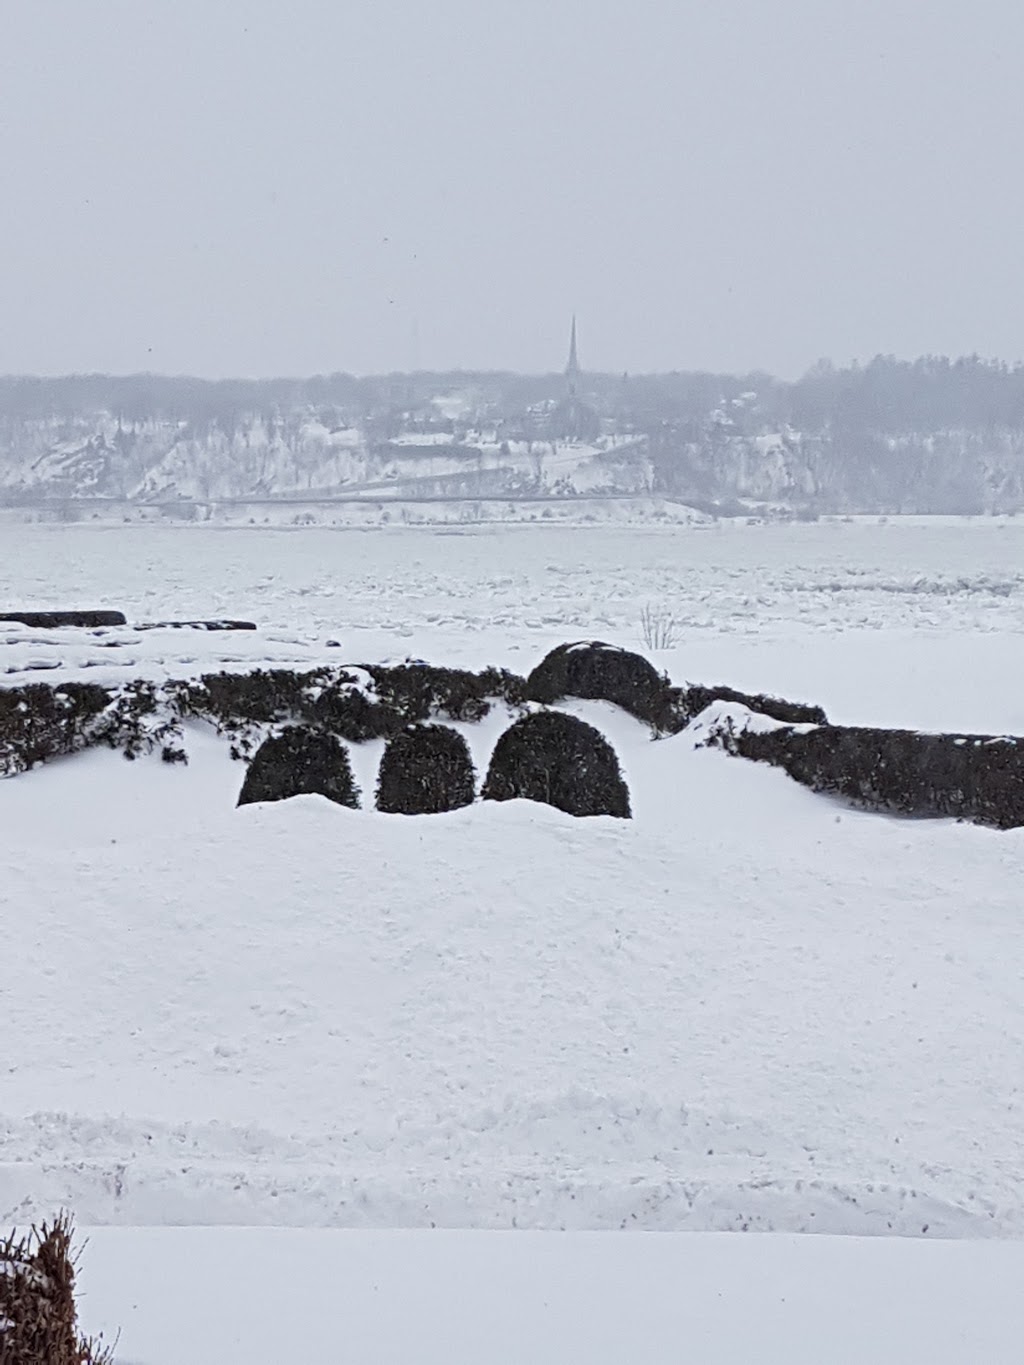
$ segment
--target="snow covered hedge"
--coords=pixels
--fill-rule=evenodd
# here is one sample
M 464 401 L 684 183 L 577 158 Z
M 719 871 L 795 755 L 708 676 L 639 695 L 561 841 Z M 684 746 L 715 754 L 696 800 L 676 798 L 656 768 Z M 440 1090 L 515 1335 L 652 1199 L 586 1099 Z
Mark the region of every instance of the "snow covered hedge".
M 796 727 L 774 724 L 737 708 L 712 709 L 697 725 L 706 731 L 709 744 L 722 747 L 734 755 L 780 767 L 795 780 L 817 792 L 838 796 L 861 808 L 920 817 L 954 818 L 1005 830 L 1024 826 L 1024 740 L 1015 737 L 944 734 L 824 725 Z
M 685 685 L 677 688 L 643 656 L 600 641 L 583 641 L 561 645 L 552 650 L 530 674 L 526 684 L 528 698 L 546 705 L 570 697 L 612 702 L 649 725 L 656 734 L 675 734 L 716 700 L 738 703 L 777 720 L 793 724 L 826 722 L 825 712 L 819 706 L 793 702 L 763 694 L 745 694 L 726 686 Z
M 247 674 L 224 673 L 204 675 L 194 683 L 167 685 L 181 715 L 210 720 L 231 739 L 240 754 L 251 752 L 263 726 L 287 723 L 306 724 L 355 743 L 375 738 L 391 738 L 411 724 L 426 722 L 436 716 L 463 721 L 477 721 L 487 715 L 495 699 L 514 705 L 523 704 L 525 680 L 505 670 L 489 669 L 477 672 L 409 663 L 395 666 L 371 665 L 321 668 L 305 672 L 289 670 L 256 670 Z
M 102 745 L 121 750 L 129 759 L 157 749 L 167 762 L 185 761 L 181 729 L 187 720 L 206 720 L 230 741 L 234 757 L 250 757 L 273 728 L 299 724 L 353 742 L 392 737 L 411 725 L 438 717 L 471 722 L 484 718 L 496 700 L 514 708 L 525 704 L 525 680 L 505 670 L 489 669 L 477 672 L 410 663 L 396 666 L 323 667 L 311 670 L 256 669 L 246 673 L 213 672 L 192 680 L 157 683 L 140 680 L 113 689 L 86 683 L 36 684 L 0 690 L 0 776 L 13 776 L 51 758 Z
M 69 754 L 90 744 L 98 719 L 110 704 L 112 693 L 94 684 L 69 682 L 56 686 L 34 684 L 12 689 L 0 689 L 0 775 L 11 775 L 24 771 L 49 758 Z
M 310 670 L 256 669 L 246 673 L 210 673 L 189 681 L 136 682 L 110 689 L 82 681 L 0 688 L 0 777 L 20 773 L 47 759 L 106 744 L 132 758 L 156 750 L 166 762 L 187 762 L 182 738 L 186 721 L 205 720 L 230 741 L 233 756 L 249 758 L 276 733 L 296 726 L 304 735 L 301 747 L 294 734 L 266 753 L 246 786 L 261 791 L 261 770 L 277 772 L 271 786 L 285 791 L 284 767 L 292 763 L 294 791 L 320 790 L 345 804 L 358 804 L 347 755 L 339 741 L 391 740 L 379 778 L 378 803 L 380 810 L 448 810 L 473 799 L 474 774 L 461 740 L 435 721 L 478 722 L 497 703 L 516 714 L 569 697 L 605 700 L 623 708 L 660 735 L 693 726 L 736 755 L 777 765 L 811 789 L 844 797 L 865 808 L 923 816 L 952 816 L 1003 829 L 1024 825 L 1024 741 L 1012 737 L 927 734 L 829 725 L 822 708 L 722 686 L 674 685 L 642 656 L 593 640 L 552 650 L 527 678 L 495 668 L 474 672 L 409 661 L 400 665 L 326 666 Z M 575 813 L 628 814 L 629 800 L 614 753 L 591 726 L 576 731 L 561 712 L 527 714 L 501 738 L 483 792 L 491 800 L 525 795 Z M 315 744 L 313 736 L 334 737 L 335 747 Z

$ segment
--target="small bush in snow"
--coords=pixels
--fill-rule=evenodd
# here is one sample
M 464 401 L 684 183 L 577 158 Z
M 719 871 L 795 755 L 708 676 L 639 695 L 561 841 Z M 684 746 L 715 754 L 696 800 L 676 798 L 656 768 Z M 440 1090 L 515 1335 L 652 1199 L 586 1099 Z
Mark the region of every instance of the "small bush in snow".
M 73 1229 L 69 1218 L 64 1214 L 54 1222 L 19 1238 L 13 1234 L 0 1242 L 0 1362 L 4 1365 L 112 1365 L 112 1354 L 99 1343 L 85 1339 L 79 1334 L 74 1293 L 76 1258 L 72 1251 Z
M 239 806 L 258 802 L 277 801 L 304 794 L 319 794 L 343 806 L 358 808 L 359 798 L 346 747 L 334 736 L 301 727 L 291 727 L 263 741 L 250 762 L 238 801 Z
M 471 804 L 475 796 L 475 772 L 468 746 L 462 735 L 448 727 L 435 724 L 423 724 L 410 727 L 390 740 L 385 750 L 379 773 L 376 801 L 377 808 L 384 812 L 410 814 L 435 813 L 457 809 Z
M 609 815 L 628 819 L 631 814 L 629 793 L 613 748 L 596 729 L 575 717 L 556 712 L 543 712 L 524 717 L 512 725 L 500 738 L 491 759 L 482 795 L 485 800 L 525 799 L 549 804 L 574 816 Z
M 665 608 L 647 604 L 640 613 L 641 636 L 646 649 L 665 650 L 674 647 L 677 638 L 675 617 Z

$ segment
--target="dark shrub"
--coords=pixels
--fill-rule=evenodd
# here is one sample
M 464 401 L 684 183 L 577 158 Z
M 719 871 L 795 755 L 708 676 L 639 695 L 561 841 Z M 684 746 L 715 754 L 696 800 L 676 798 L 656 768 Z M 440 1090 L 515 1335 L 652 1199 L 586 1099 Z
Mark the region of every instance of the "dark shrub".
M 637 718 L 661 730 L 672 720 L 669 682 L 642 656 L 599 641 L 589 641 L 561 645 L 552 650 L 531 673 L 526 681 L 528 699 L 547 704 L 568 697 L 603 700 L 615 703 Z
M 435 724 L 421 724 L 412 726 L 390 739 L 385 750 L 379 773 L 376 801 L 377 807 L 382 812 L 413 814 L 435 813 L 458 809 L 472 803 L 475 796 L 475 772 L 467 743 L 462 735 L 448 727 Z
M 514 723 L 500 738 L 493 753 L 482 795 L 486 800 L 526 799 L 546 803 L 575 816 L 610 815 L 628 819 L 631 815 L 629 793 L 613 748 L 595 728 L 572 716 L 552 711 L 529 715 Z
M 276 801 L 303 794 L 319 794 L 343 806 L 359 808 L 359 797 L 346 748 L 335 736 L 299 727 L 292 727 L 262 742 L 250 763 L 237 804 L 241 806 L 258 802 Z
M 126 625 L 126 619 L 123 613 L 117 611 L 95 610 L 84 611 L 52 611 L 36 612 L 0 611 L 0 621 L 13 622 L 31 627 L 44 628 L 74 627 L 95 628 Z
M 16 774 L 50 758 L 74 752 L 96 741 L 90 731 L 111 700 L 112 694 L 98 685 L 69 682 L 55 686 L 36 684 L 0 690 L 0 774 Z
M 914 816 L 953 817 L 1006 830 L 1024 825 L 1024 742 L 1017 738 L 926 734 L 912 731 L 823 726 L 803 733 L 786 728 L 767 733 L 721 734 L 716 741 L 736 755 L 776 765 L 811 790 L 838 795 L 863 808 L 890 811 Z
M 111 1365 L 114 1356 L 100 1342 L 87 1340 L 79 1333 L 74 1292 L 78 1254 L 72 1247 L 73 1229 L 68 1215 L 62 1215 L 52 1224 L 33 1229 L 20 1239 L 14 1232 L 0 1242 L 0 1362 L 4 1365 Z

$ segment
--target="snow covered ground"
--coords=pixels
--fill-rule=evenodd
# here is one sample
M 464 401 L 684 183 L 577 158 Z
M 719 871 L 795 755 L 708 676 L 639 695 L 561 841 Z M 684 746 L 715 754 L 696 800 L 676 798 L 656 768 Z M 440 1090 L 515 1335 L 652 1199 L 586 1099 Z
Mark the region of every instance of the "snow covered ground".
M 564 1365 L 568 1362 L 727 1365 L 756 1361 L 763 1365 L 909 1365 L 1017 1365 L 1024 1328 L 1024 1248 L 1021 1244 L 698 1235 L 497 1234 L 225 1229 L 105 1229 L 94 1231 L 84 1257 L 82 1282 L 85 1325 L 119 1335 L 119 1361 L 153 1365 L 279 1365 L 283 1361 L 376 1361 L 428 1365 Z
M 206 729 L 190 731 L 188 769 L 94 752 L 0 783 L 0 1014 L 0 1222 L 25 1222 L 67 1203 L 83 1224 L 114 1225 L 92 1248 L 99 1320 L 127 1322 L 117 1283 L 147 1264 L 200 1285 L 224 1229 L 198 1233 L 182 1258 L 170 1233 L 129 1233 L 133 1225 L 188 1224 L 347 1229 L 648 1229 L 676 1236 L 647 1239 L 553 1239 L 566 1288 L 554 1319 L 512 1310 L 525 1336 L 493 1359 L 566 1359 L 567 1314 L 599 1343 L 609 1277 L 676 1351 L 692 1328 L 700 1359 L 1007 1359 L 1006 1266 L 980 1248 L 936 1262 L 822 1242 L 820 1259 L 782 1238 L 734 1253 L 678 1234 L 736 1229 L 957 1238 L 1024 1238 L 1024 915 L 1024 834 L 856 813 L 794 785 L 780 772 L 695 747 L 691 734 L 652 743 L 643 727 L 607 705 L 573 705 L 613 740 L 633 792 L 634 821 L 578 820 L 522 802 L 416 819 L 342 810 L 316 798 L 234 810 L 243 771 Z M 404 659 L 529 669 L 553 643 L 590 635 L 638 648 L 640 608 L 651 602 L 675 618 L 675 646 L 652 656 L 678 680 L 718 681 L 822 703 L 835 721 L 1024 732 L 1024 526 L 1011 521 L 624 531 L 521 528 L 457 533 L 2 527 L 4 597 L 13 607 L 122 606 L 131 620 L 248 615 L 262 630 L 244 637 L 146 633 L 112 651 L 60 632 L 37 646 L 55 668 L 25 672 L 25 635 L 0 629 L 2 680 L 179 675 L 227 662 Z M 353 1243 L 337 1230 L 319 1243 L 249 1232 L 230 1255 L 288 1259 L 300 1304 L 321 1261 L 361 1285 L 359 1265 L 392 1267 L 391 1293 L 510 1270 L 528 1305 L 541 1293 L 545 1253 L 517 1240 L 450 1241 L 437 1262 L 414 1235 Z M 227 1314 L 209 1337 L 218 1353 L 167 1352 L 151 1290 L 124 1357 L 147 1362 L 239 1358 Z M 875 1315 L 849 1314 L 849 1345 L 821 1342 L 829 1294 L 869 1299 Z M 743 1349 L 743 1307 L 789 1336 L 787 1348 Z M 363 1358 L 491 1358 L 445 1316 L 464 1335 L 448 1354 L 356 1351 Z M 863 1344 L 904 1290 L 889 1357 Z M 352 1331 L 399 1332 L 395 1316 L 366 1302 Z M 497 714 L 469 734 L 481 769 L 505 719 Z M 646 1304 L 667 1279 L 704 1287 L 696 1301 L 663 1293 L 655 1323 Z M 355 770 L 369 804 L 380 746 L 357 751 Z M 637 1358 L 669 1359 L 634 1335 Z

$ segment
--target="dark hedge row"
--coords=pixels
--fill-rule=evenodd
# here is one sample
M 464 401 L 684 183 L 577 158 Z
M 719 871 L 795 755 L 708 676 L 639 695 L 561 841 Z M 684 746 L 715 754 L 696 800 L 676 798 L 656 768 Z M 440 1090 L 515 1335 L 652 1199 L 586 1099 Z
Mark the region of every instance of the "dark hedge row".
M 51 686 L 39 683 L 0 691 L 0 776 L 16 775 L 52 758 L 103 745 L 121 750 L 129 760 L 158 748 L 165 762 L 187 762 L 181 743 L 181 728 L 179 716 L 167 704 L 164 692 L 154 683 L 138 680 L 115 690 L 92 684 L 72 682 Z
M 522 717 L 501 736 L 492 756 L 482 794 L 484 800 L 504 801 L 519 798 L 548 804 L 574 816 L 607 815 L 630 819 L 630 797 L 614 750 L 598 730 L 575 717 L 557 712 L 542 712 Z
M 739 756 L 780 767 L 796 780 L 815 791 L 841 796 L 861 808 L 924 817 L 950 817 L 1002 829 L 1024 826 L 1024 741 L 1015 738 L 917 733 L 913 731 L 824 726 L 803 733 L 786 728 L 766 733 L 743 732 L 718 736 L 716 742 Z
M 377 801 L 381 810 L 448 810 L 473 799 L 475 775 L 462 737 L 433 723 L 437 719 L 478 722 L 496 701 L 523 710 L 529 700 L 548 705 L 566 696 L 608 700 L 648 724 L 656 734 L 674 734 L 715 700 L 739 703 L 788 726 L 810 724 L 817 728 L 720 736 L 718 740 L 740 756 L 776 764 L 813 790 L 837 794 L 867 808 L 966 819 L 1003 829 L 1024 825 L 1024 740 L 830 727 L 821 708 L 723 687 L 674 686 L 639 655 L 594 641 L 558 647 L 526 679 L 496 668 L 477 673 L 418 664 L 208 674 L 195 681 L 154 684 L 140 680 L 114 690 L 79 682 L 0 688 L 0 776 L 16 774 L 50 758 L 105 743 L 131 757 L 157 749 L 166 761 L 185 761 L 181 725 L 192 717 L 207 720 L 231 740 L 233 755 L 251 757 L 272 727 L 288 727 L 353 743 L 379 737 L 390 741 L 380 773 Z M 572 813 L 629 814 L 629 797 L 614 753 L 596 730 L 558 712 L 527 715 L 501 736 L 482 793 L 497 800 L 520 796 L 552 803 Z M 315 767 L 307 749 L 291 759 L 309 773 Z M 341 746 L 323 751 L 341 758 L 351 780 L 347 754 Z M 289 757 L 286 745 L 278 750 L 279 766 Z
M 92 744 L 91 730 L 111 701 L 111 692 L 92 684 L 70 682 L 56 686 L 34 684 L 12 689 L 0 689 L 0 775 L 10 775 L 22 772 L 50 758 L 69 754 Z
M 745 694 L 725 686 L 688 685 L 676 688 L 642 656 L 599 641 L 583 641 L 555 647 L 529 675 L 526 685 L 528 698 L 546 705 L 570 697 L 613 702 L 661 734 L 676 734 L 715 700 L 737 702 L 786 724 L 825 724 L 825 712 L 818 706 L 792 702 L 762 694 Z
M 159 686 L 141 681 L 114 690 L 81 683 L 0 689 L 0 775 L 19 772 L 50 757 L 103 743 L 123 750 L 129 758 L 155 747 L 171 762 L 185 758 L 179 741 L 182 721 L 206 719 L 230 740 L 235 757 L 250 757 L 270 726 L 291 724 L 317 728 L 350 742 L 393 737 L 412 724 L 424 724 L 436 718 L 469 722 L 482 720 L 495 700 L 522 709 L 528 700 L 549 704 L 564 697 L 603 699 L 620 706 L 661 734 L 675 733 L 714 699 L 737 701 L 786 723 L 824 721 L 822 709 L 718 687 L 673 687 L 641 656 L 594 641 L 554 649 L 528 678 L 494 668 L 476 672 L 411 663 L 395 666 L 323 667 L 303 672 L 287 669 L 257 669 L 247 673 L 211 673 L 189 682 L 173 681 Z
M 265 740 L 250 762 L 237 804 L 241 806 L 259 802 L 275 802 L 299 795 L 319 794 L 343 806 L 358 810 L 360 802 L 346 747 L 334 735 L 293 725 Z
M 210 673 L 190 682 L 174 681 L 159 685 L 141 681 L 110 689 L 87 683 L 35 684 L 0 690 L 0 775 L 16 774 L 50 758 L 102 744 L 123 750 L 128 758 L 158 748 L 169 762 L 185 759 L 180 743 L 182 722 L 195 718 L 209 721 L 230 740 L 234 757 L 250 757 L 272 725 L 304 725 L 352 742 L 396 736 L 410 724 L 425 723 L 436 716 L 461 721 L 482 720 L 495 700 L 522 707 L 525 697 L 525 680 L 505 670 L 488 669 L 478 673 L 414 664 L 387 667 L 256 670 L 246 673 Z
M 295 723 L 315 727 L 351 742 L 393 737 L 408 726 L 440 716 L 459 721 L 482 720 L 496 699 L 517 707 L 525 700 L 525 680 L 505 670 L 488 669 L 478 673 L 417 664 L 395 666 L 325 667 L 303 673 L 290 670 L 256 670 L 247 674 L 217 673 L 202 676 L 197 682 L 170 685 L 182 715 L 210 720 L 231 739 L 236 753 L 250 754 L 260 738 L 260 728 L 269 724 Z M 360 674 L 367 675 L 372 685 L 368 690 Z

